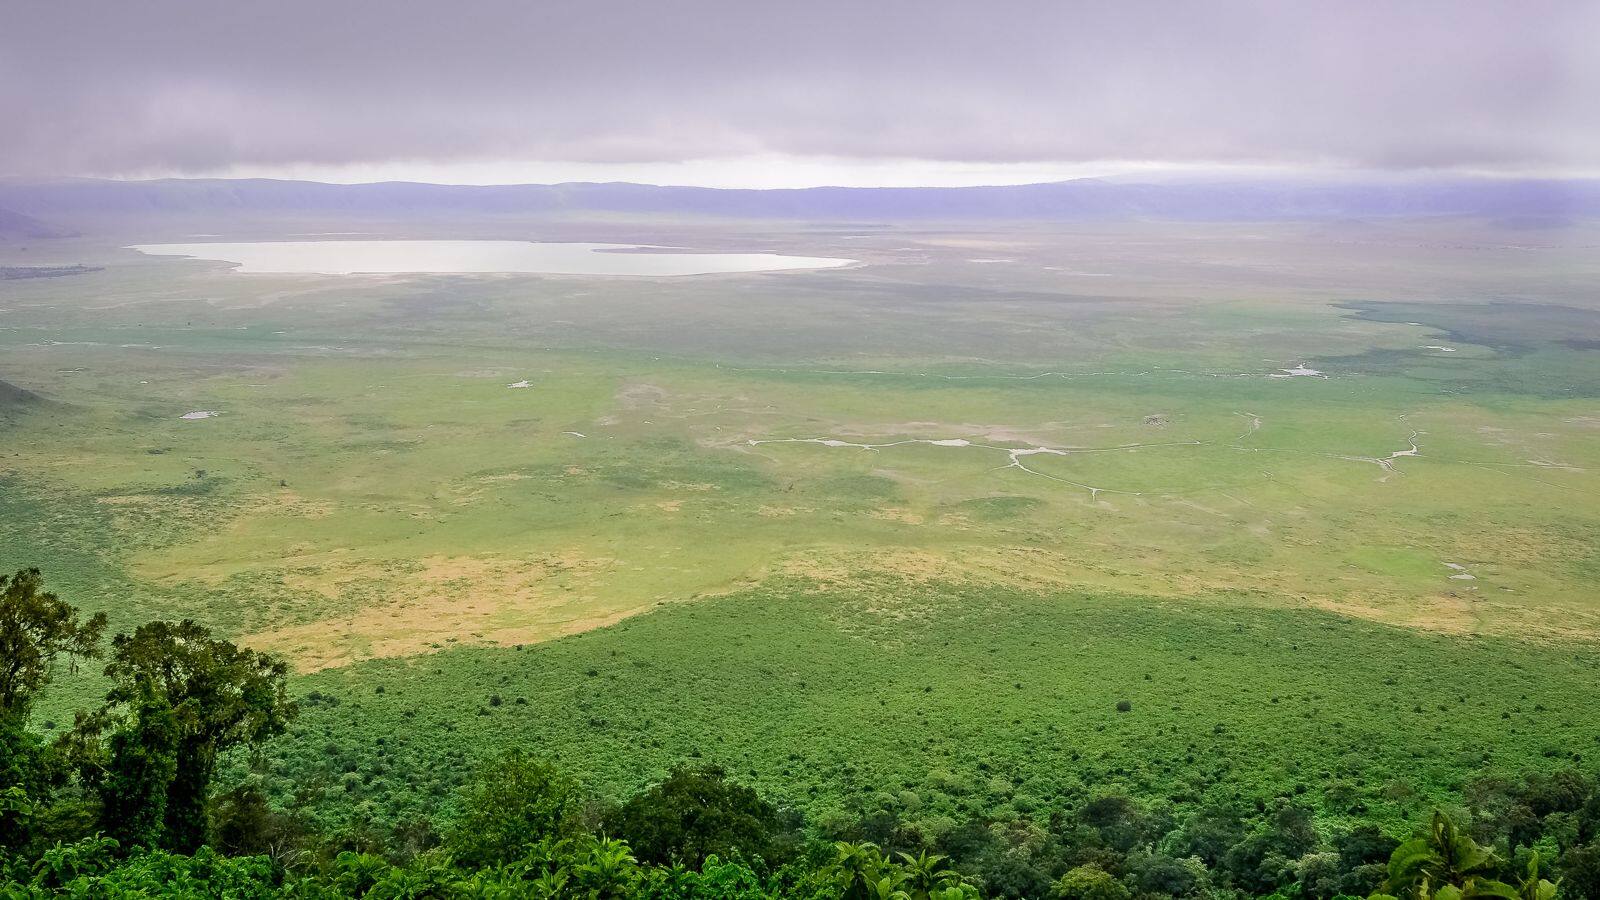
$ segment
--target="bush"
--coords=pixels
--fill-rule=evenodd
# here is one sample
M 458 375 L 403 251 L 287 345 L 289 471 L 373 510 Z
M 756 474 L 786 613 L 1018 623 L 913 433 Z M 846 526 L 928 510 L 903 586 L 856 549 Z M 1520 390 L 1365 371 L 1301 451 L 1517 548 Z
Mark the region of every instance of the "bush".
M 578 817 L 583 799 L 577 784 L 546 763 L 532 759 L 520 751 L 511 751 L 486 764 L 458 798 L 459 810 L 445 842 L 459 861 L 470 866 L 488 866 L 509 863 L 520 859 L 529 848 L 547 839 L 559 839 L 579 832 Z
M 748 859 L 761 858 L 771 862 L 787 855 L 786 835 L 781 834 L 778 811 L 749 788 L 730 782 L 721 767 L 707 766 L 696 768 L 676 767 L 665 780 L 630 798 L 608 821 L 611 830 L 627 840 L 640 861 L 657 864 L 677 863 L 698 869 L 712 855 Z
M 1090 864 L 1074 868 L 1061 877 L 1054 886 L 1054 896 L 1063 900 L 1129 900 L 1131 893 L 1121 882 L 1097 866 Z

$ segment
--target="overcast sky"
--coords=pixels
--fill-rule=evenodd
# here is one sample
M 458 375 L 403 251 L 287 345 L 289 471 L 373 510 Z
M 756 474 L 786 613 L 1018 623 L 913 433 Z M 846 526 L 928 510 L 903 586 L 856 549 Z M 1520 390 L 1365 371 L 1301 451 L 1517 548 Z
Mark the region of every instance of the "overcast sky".
M 211 0 L 0 0 L 0 173 L 37 175 L 286 174 L 345 180 L 399 178 L 477 182 L 619 178 L 674 183 L 970 183 L 1216 166 L 1322 171 L 1353 168 L 1406 173 L 1435 169 L 1590 175 L 1600 172 L 1600 0 L 1241 2 L 952 2 L 948 0 L 552 2 L 548 0 Z

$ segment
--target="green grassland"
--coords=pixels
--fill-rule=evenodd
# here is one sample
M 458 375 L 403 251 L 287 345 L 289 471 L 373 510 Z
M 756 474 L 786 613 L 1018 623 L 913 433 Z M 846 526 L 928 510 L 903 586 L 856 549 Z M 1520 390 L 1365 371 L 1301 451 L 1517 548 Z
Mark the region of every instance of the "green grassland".
M 1398 825 L 1438 803 L 1451 804 L 1470 775 L 1569 766 L 1600 753 L 1600 703 L 1590 688 L 1600 668 L 1600 653 L 1589 647 L 1554 653 L 1501 639 L 1445 636 L 1314 612 L 1084 592 L 1049 593 L 878 576 L 841 586 L 794 578 L 628 620 L 611 628 L 519 650 L 465 649 L 325 671 L 304 682 L 314 693 L 294 739 L 258 773 L 283 803 L 307 803 L 337 826 L 351 814 L 383 824 L 417 820 L 448 798 L 464 767 L 487 747 L 535 747 L 612 796 L 623 796 L 685 759 L 710 759 L 820 823 L 853 821 L 882 808 L 912 823 L 929 839 L 976 816 L 1039 816 L 1118 790 L 1183 809 L 1207 802 L 1250 806 L 1293 800 L 1320 810 L 1328 828 L 1358 820 Z
M 931 828 L 983 805 L 1039 809 L 1112 784 L 1174 802 L 1308 792 L 1337 817 L 1356 799 L 1398 820 L 1475 772 L 1593 754 L 1600 573 L 1600 327 L 1585 231 L 1509 235 L 1461 222 L 1377 226 L 1135 226 L 1116 233 L 1046 227 L 817 229 L 612 222 L 545 224 L 531 235 L 849 256 L 867 265 L 825 272 L 659 279 L 242 276 L 210 263 L 142 257 L 101 238 L 0 251 L 0 265 L 92 263 L 96 272 L 0 283 L 0 379 L 44 399 L 0 409 L 0 568 L 39 565 L 61 593 L 125 626 L 154 616 L 194 618 L 295 662 L 303 689 L 342 699 L 310 705 L 274 781 L 281 800 L 312 778 L 336 809 L 401 820 L 459 779 L 463 760 L 513 742 L 548 749 L 608 790 L 631 788 L 686 755 L 724 760 L 766 790 L 819 813 L 869 802 L 854 786 L 900 783 Z M 94 685 L 67 679 L 56 700 L 58 717 Z M 1275 377 L 1304 364 L 1328 376 Z

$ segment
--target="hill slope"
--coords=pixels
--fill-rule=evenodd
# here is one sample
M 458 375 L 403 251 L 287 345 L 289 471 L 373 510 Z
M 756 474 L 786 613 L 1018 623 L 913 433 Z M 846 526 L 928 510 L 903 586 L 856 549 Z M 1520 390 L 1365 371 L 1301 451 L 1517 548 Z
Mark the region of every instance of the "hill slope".
M 19 387 L 4 380 L 0 380 L 0 418 L 9 417 L 23 413 L 43 405 L 45 401 L 41 396 L 31 391 Z
M 29 216 L 4 208 L 0 208 L 0 240 L 37 239 L 55 238 L 71 236 L 71 232 Z
M 300 691 L 314 691 L 301 720 L 271 751 L 282 762 L 267 787 L 286 798 L 301 784 L 329 785 L 327 810 L 359 806 L 378 820 L 405 821 L 454 787 L 472 757 L 511 747 L 536 747 L 603 792 L 622 797 L 685 758 L 717 761 L 760 790 L 817 818 L 887 804 L 932 834 L 976 814 L 1079 806 L 1097 793 L 1116 788 L 1192 811 L 1208 802 L 1270 806 L 1296 798 L 1334 822 L 1354 810 L 1396 828 L 1423 809 L 1413 798 L 1448 800 L 1464 781 L 1487 773 L 1569 765 L 1593 742 L 1597 702 L 1585 685 L 1600 657 L 1580 645 L 1555 655 L 1512 641 L 1417 633 L 1306 610 L 1269 610 L 1215 600 L 1178 603 L 1121 595 L 1039 592 L 888 578 L 842 586 L 780 581 L 703 603 L 667 607 L 608 628 L 524 649 L 460 649 L 423 659 L 376 661 L 300 679 Z M 342 788 L 343 772 L 385 772 Z

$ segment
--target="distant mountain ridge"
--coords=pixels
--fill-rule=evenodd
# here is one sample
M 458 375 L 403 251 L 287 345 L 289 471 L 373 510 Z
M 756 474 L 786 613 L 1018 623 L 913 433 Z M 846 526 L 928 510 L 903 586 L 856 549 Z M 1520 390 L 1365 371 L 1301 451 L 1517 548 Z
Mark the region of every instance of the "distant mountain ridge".
M 23 412 L 44 405 L 45 401 L 40 395 L 0 379 L 0 417 L 5 417 L 10 414 Z
M 29 216 L 4 208 L 0 208 L 0 240 L 33 239 L 53 238 L 72 236 L 71 232 Z
M 329 213 L 354 215 L 624 213 L 854 221 L 881 219 L 969 219 L 1086 220 L 1126 218 L 1234 220 L 1457 215 L 1541 219 L 1600 215 L 1600 180 L 1424 179 L 1409 181 L 1209 181 L 1141 183 L 1092 179 L 1016 186 L 905 188 L 814 188 L 759 190 L 657 186 L 626 183 L 478 186 L 395 182 L 353 185 L 271 180 L 180 179 L 121 181 L 86 179 L 0 180 L 0 206 L 30 216 L 71 220 L 72 216 L 234 213 Z

